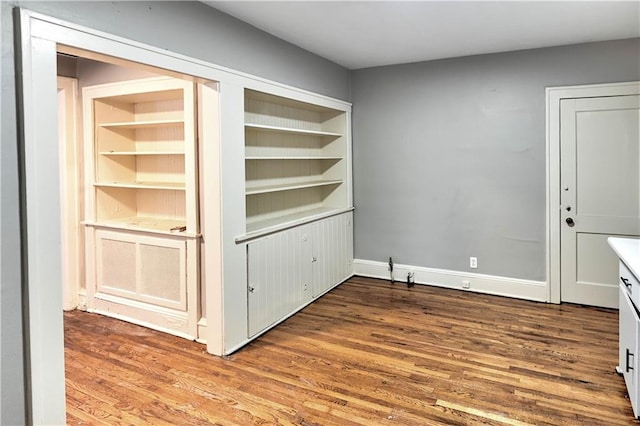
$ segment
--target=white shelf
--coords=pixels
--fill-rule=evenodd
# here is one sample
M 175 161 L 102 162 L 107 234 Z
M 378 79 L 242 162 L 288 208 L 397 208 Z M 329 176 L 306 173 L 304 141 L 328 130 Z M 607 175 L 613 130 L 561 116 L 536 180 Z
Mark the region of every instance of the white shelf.
M 337 156 L 248 156 L 244 158 L 247 160 L 333 160 L 337 161 L 343 159 L 343 157 Z
M 316 180 L 312 181 L 308 181 L 285 184 L 259 186 L 246 188 L 246 195 L 252 195 L 268 193 L 285 191 L 309 188 L 342 184 L 343 180 Z
M 251 90 L 245 90 L 245 133 L 245 195 L 246 235 L 235 239 L 239 241 L 301 224 L 346 208 L 348 203 L 348 159 L 348 115 L 346 111 Z
M 101 155 L 112 156 L 152 156 L 157 155 L 155 156 L 168 155 L 185 155 L 185 152 L 156 151 L 102 151 L 98 153 Z
M 185 190 L 185 184 L 181 182 L 98 182 L 93 184 L 96 187 L 105 187 L 122 188 L 143 189 L 166 190 Z
M 184 125 L 184 120 L 180 119 L 178 120 L 159 120 L 137 121 L 124 122 L 102 123 L 99 124 L 100 127 L 108 128 L 123 129 L 139 129 L 143 128 L 164 127 L 175 127 Z
M 343 135 L 339 133 L 322 131 L 308 130 L 293 128 L 275 126 L 256 124 L 249 123 L 245 123 L 245 129 L 253 130 L 258 131 L 273 132 L 282 133 L 290 133 L 304 135 L 309 135 L 338 138 Z
M 354 207 L 346 208 L 336 208 L 322 207 L 277 217 L 277 218 L 247 223 L 247 233 L 235 238 L 236 243 L 240 243 L 279 231 L 315 221 L 354 210 Z

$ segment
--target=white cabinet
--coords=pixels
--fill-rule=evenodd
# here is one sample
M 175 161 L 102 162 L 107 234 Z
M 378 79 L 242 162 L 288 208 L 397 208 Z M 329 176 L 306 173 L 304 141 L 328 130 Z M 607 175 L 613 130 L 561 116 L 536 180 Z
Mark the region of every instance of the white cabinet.
M 640 315 L 638 302 L 640 293 L 640 239 L 626 238 L 608 238 L 609 244 L 620 258 L 619 271 L 619 362 L 617 369 L 624 379 L 635 418 L 640 416 L 640 392 L 639 373 L 640 364 L 639 360 L 640 354 Z
M 296 93 L 278 91 L 270 93 L 244 88 L 244 145 L 245 233 L 236 237 L 236 244 L 247 244 L 247 339 L 251 339 L 293 314 L 351 276 L 353 256 L 353 243 L 351 179 L 350 104 L 302 93 L 295 99 L 283 95 Z
M 232 84 L 220 85 L 226 96 L 209 93 L 207 86 L 175 78 L 162 77 L 87 87 L 83 90 L 86 182 L 87 310 L 103 313 L 182 336 L 207 341 L 208 350 L 219 355 L 230 353 L 352 276 L 353 247 L 350 120 L 351 110 L 349 103 L 280 86 Z
M 85 187 L 87 254 L 87 310 L 107 314 L 190 338 L 197 336 L 198 296 L 198 208 L 196 200 L 196 125 L 194 83 L 179 79 L 161 77 L 91 86 L 83 89 L 86 182 Z
M 623 375 L 633 410 L 634 416 L 638 417 L 639 412 L 638 373 L 638 349 L 640 338 L 640 319 L 637 311 L 627 293 L 624 285 L 620 283 L 619 318 L 619 360 L 618 371 Z
M 247 244 L 248 268 L 248 338 L 253 337 L 288 317 L 302 308 L 346 279 L 351 275 L 351 267 L 353 256 L 352 212 L 346 213 L 270 235 Z

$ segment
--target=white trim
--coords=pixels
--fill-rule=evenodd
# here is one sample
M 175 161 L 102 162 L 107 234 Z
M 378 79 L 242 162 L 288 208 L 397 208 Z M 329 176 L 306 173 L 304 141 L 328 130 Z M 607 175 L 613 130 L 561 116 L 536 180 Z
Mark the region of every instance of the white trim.
M 548 300 L 552 303 L 560 303 L 561 299 L 560 272 L 560 147 L 560 103 L 561 99 L 635 95 L 640 94 L 640 82 L 624 82 L 617 83 L 556 87 L 546 88 L 546 218 L 547 240 L 546 248 L 547 268 L 547 279 L 549 283 L 549 291 Z
M 407 273 L 413 272 L 415 283 L 453 289 L 463 290 L 463 285 L 462 281 L 469 281 L 470 287 L 464 290 L 478 293 L 489 294 L 542 302 L 547 302 L 548 292 L 546 282 L 496 276 L 415 266 L 399 264 L 394 264 L 394 275 L 396 285 L 406 284 Z M 359 259 L 355 259 L 353 263 L 354 267 L 354 275 L 384 279 L 390 279 L 390 274 L 387 263 Z
M 81 288 L 78 293 L 78 304 L 77 309 L 83 311 L 87 311 L 87 293 L 86 288 Z
M 57 96 L 43 97 L 42 93 L 57 94 L 57 81 L 55 72 L 50 71 L 37 79 L 31 78 L 35 70 L 55 70 L 55 43 L 49 40 L 30 37 L 31 23 L 27 15 L 21 14 L 16 24 L 20 32 L 20 45 L 16 63 L 19 68 L 16 73 L 21 79 L 17 88 L 22 97 L 19 103 L 22 114 L 20 150 L 24 176 L 21 180 L 22 203 L 25 207 L 21 214 L 23 251 L 25 297 L 25 351 L 27 422 L 31 424 L 63 424 L 66 418 L 65 405 L 64 348 L 62 305 L 62 268 L 61 249 L 51 251 L 51 247 L 60 247 L 60 215 L 59 162 L 50 160 L 59 158 L 57 138 L 58 108 Z M 56 135 L 55 143 L 51 143 L 51 135 Z
M 74 78 L 57 76 L 59 123 L 59 134 L 60 190 L 61 220 L 61 241 L 63 268 L 63 309 L 68 310 L 77 309 L 79 302 L 78 293 L 84 280 L 82 276 L 84 253 L 84 234 L 80 225 L 82 218 L 82 212 L 80 208 L 82 174 L 78 165 L 78 159 L 81 158 L 79 140 L 81 140 L 78 119 L 79 108 L 78 103 L 78 80 Z
M 117 46 L 99 46 L 103 48 L 98 53 L 143 64 L 161 67 L 157 60 L 157 55 L 187 63 L 180 67 L 175 67 L 175 62 L 168 70 L 184 73 L 193 76 L 216 80 L 239 81 L 246 87 L 255 90 L 273 92 L 274 87 L 289 92 L 285 96 L 329 106 L 336 103 L 342 106 L 352 106 L 350 102 L 305 90 L 212 63 L 104 32 L 45 15 L 25 9 L 20 9 L 21 16 L 31 20 L 30 36 L 50 40 L 76 48 L 90 50 L 92 38 L 96 38 L 129 47 L 123 51 Z M 66 30 L 60 31 L 60 26 Z
M 197 323 L 197 331 L 198 329 L 197 337 L 195 341 L 202 344 L 207 344 L 207 319 L 205 318 L 200 318 L 200 319 Z
M 91 309 L 86 312 L 93 313 L 112 318 L 118 319 L 122 321 L 141 326 L 150 330 L 154 330 L 186 339 L 194 341 L 195 337 L 189 333 L 183 333 L 171 328 L 163 327 L 154 322 L 153 323 L 144 321 L 127 315 L 113 312 L 109 310 L 97 309 Z M 119 301 L 117 305 L 120 305 Z

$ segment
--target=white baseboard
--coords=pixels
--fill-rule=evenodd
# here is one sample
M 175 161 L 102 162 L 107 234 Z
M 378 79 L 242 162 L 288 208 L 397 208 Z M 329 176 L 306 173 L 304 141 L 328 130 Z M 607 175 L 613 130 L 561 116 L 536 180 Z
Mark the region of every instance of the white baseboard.
M 546 282 L 496 276 L 415 266 L 399 264 L 394 264 L 394 280 L 400 283 L 406 283 L 408 273 L 413 271 L 416 284 L 427 285 L 509 297 L 542 302 L 549 302 L 549 290 Z M 387 263 L 359 259 L 355 259 L 353 263 L 355 275 L 384 279 L 391 279 Z M 463 288 L 463 281 L 469 281 L 469 288 Z
M 197 331 L 198 329 L 197 337 L 195 340 L 199 343 L 206 344 L 207 342 L 206 335 L 207 337 L 207 319 L 205 318 L 200 318 L 200 319 L 197 324 Z
M 78 293 L 78 304 L 76 308 L 77 309 L 83 311 L 87 311 L 87 295 L 86 290 L 85 288 L 81 288 Z

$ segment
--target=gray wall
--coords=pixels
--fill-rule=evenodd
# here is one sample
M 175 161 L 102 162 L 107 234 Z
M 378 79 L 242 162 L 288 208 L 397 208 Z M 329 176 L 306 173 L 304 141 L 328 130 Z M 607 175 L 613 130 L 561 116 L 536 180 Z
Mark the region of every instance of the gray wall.
M 175 52 L 300 88 L 345 100 L 350 100 L 350 75 L 347 69 L 286 42 L 208 6 L 196 1 L 96 1 L 83 2 L 45 1 L 10 1 L 9 3 L 51 16 Z
M 18 177 L 15 94 L 13 57 L 11 5 L 0 1 L 1 16 L 2 46 L 0 85 L 1 83 L 0 152 L 0 371 L 0 424 L 15 425 L 25 424 L 23 366 L 21 292 L 20 243 Z
M 350 99 L 350 74 L 348 70 L 267 34 L 203 4 L 195 2 L 63 2 L 0 1 L 2 25 L 1 101 L 0 188 L 1 255 L 0 260 L 1 287 L 0 300 L 0 337 L 1 365 L 0 424 L 23 424 L 25 419 L 23 343 L 21 325 L 20 224 L 19 218 L 17 128 L 15 97 L 12 7 L 19 6 L 44 14 L 217 64 L 293 86 L 345 100 Z
M 640 39 L 557 47 L 357 70 L 352 73 L 355 229 L 355 258 L 386 262 L 391 255 L 397 263 L 469 272 L 469 256 L 478 256 L 478 273 L 524 279 L 546 281 L 545 173 L 545 87 L 554 86 L 640 80 Z

